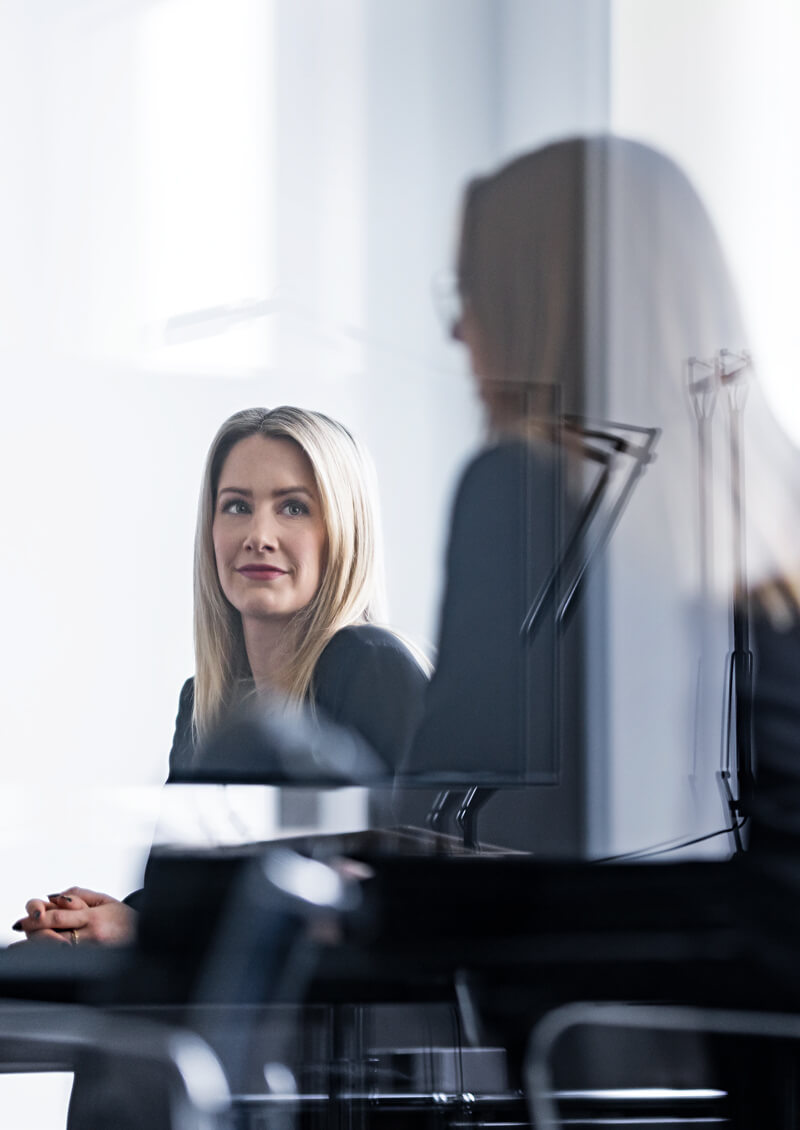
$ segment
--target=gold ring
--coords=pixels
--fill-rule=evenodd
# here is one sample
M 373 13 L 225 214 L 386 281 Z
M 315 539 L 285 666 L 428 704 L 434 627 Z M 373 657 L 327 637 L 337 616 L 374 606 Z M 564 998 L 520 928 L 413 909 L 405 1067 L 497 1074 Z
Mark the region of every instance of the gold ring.
M 71 944 L 76 947 L 79 943 L 79 939 L 78 932 L 74 929 L 70 929 Z

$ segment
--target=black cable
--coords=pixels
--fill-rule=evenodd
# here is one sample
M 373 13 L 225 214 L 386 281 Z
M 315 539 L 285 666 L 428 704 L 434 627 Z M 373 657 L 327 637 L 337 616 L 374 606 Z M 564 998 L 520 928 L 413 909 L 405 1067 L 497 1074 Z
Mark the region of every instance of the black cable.
M 656 845 L 652 847 L 608 857 L 593 860 L 589 862 L 596 864 L 613 862 L 630 859 L 645 858 L 652 856 L 680 850 L 686 847 L 710 840 L 718 836 L 736 833 L 747 823 L 748 816 L 744 816 L 741 820 L 728 827 L 691 839 L 672 844 Z

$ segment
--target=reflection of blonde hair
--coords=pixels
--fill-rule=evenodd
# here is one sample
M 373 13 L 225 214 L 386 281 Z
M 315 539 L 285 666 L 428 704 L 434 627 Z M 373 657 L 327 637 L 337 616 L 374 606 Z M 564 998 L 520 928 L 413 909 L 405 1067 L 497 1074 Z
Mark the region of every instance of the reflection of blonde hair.
M 644 392 L 667 381 L 675 390 L 685 356 L 740 346 L 738 310 L 719 243 L 699 197 L 684 174 L 669 158 L 642 144 L 619 138 L 603 136 L 563 140 L 519 157 L 492 174 L 473 180 L 465 192 L 457 275 L 461 293 L 476 321 L 491 380 L 497 382 L 496 402 L 488 404 L 493 423 L 501 430 L 521 412 L 541 409 L 530 395 L 530 384 L 558 386 L 563 412 L 584 412 L 593 395 L 584 382 L 602 380 L 602 359 L 613 345 L 623 349 L 625 369 L 635 372 Z
M 500 427 L 517 417 L 544 410 L 544 406 L 528 399 L 529 385 L 562 384 L 580 379 L 583 365 L 583 200 L 582 191 L 583 147 L 576 142 L 548 147 L 513 161 L 494 174 L 472 180 L 465 193 L 457 269 L 459 289 L 477 324 L 489 380 L 496 382 L 488 406 L 493 424 Z
M 739 306 L 719 239 L 704 205 L 689 179 L 672 159 L 646 145 L 619 137 L 568 138 L 514 159 L 493 174 L 475 179 L 465 191 L 458 261 L 458 282 L 466 307 L 474 319 L 486 372 L 480 378 L 494 431 L 535 437 L 543 432 L 537 418 L 548 414 L 555 385 L 564 414 L 604 414 L 664 428 L 656 472 L 649 475 L 651 493 L 658 474 L 667 507 L 665 519 L 677 527 L 696 490 L 695 423 L 685 375 L 689 357 L 710 358 L 723 348 L 736 351 L 749 344 L 744 337 Z M 800 576 L 800 494 L 796 451 L 777 423 L 754 380 L 744 416 L 747 476 L 748 564 L 751 583 Z M 730 506 L 731 486 L 724 473 L 717 472 L 709 486 L 721 520 Z M 796 607 L 800 581 L 785 582 L 780 597 Z M 722 403 L 716 417 L 718 453 L 727 441 Z M 720 559 L 727 556 L 726 529 L 718 535 Z
M 292 440 L 310 460 L 320 500 L 327 536 L 326 565 L 320 586 L 312 601 L 293 618 L 295 649 L 284 676 L 288 698 L 301 701 L 312 693 L 313 672 L 320 655 L 334 634 L 345 626 L 373 621 L 382 615 L 383 584 L 378 511 L 373 471 L 369 459 L 344 426 L 319 413 L 286 406 L 273 409 L 255 408 L 238 412 L 223 423 L 212 443 L 206 462 L 200 497 L 195 544 L 194 589 L 195 650 L 196 654 L 194 725 L 198 737 L 209 731 L 234 701 L 244 681 L 251 679 L 240 615 L 224 597 L 217 574 L 212 529 L 219 480 L 225 460 L 236 444 L 252 435 Z

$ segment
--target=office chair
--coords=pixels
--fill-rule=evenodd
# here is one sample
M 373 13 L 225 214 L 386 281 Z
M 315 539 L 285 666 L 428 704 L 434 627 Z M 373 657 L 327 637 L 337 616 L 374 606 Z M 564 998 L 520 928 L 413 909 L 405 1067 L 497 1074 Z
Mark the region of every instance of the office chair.
M 83 1065 L 87 1056 L 96 1057 L 110 1069 L 110 1075 L 98 1079 L 93 1094 L 93 1116 L 96 1125 L 122 1130 L 167 1127 L 171 1130 L 224 1130 L 231 1100 L 221 1064 L 207 1044 L 195 1033 L 130 1017 L 111 1016 L 86 1007 L 8 1001 L 0 1003 L 0 1042 L 3 1058 L 2 1070 L 9 1072 L 74 1071 Z M 107 1085 L 110 1080 L 127 1082 L 123 1089 Z
M 800 1053 L 800 1017 L 788 1014 L 673 1006 L 581 1002 L 562 1006 L 546 1014 L 532 1030 L 525 1068 L 525 1086 L 532 1124 L 538 1130 L 556 1130 L 561 1127 L 631 1126 L 668 1127 L 713 1124 L 758 1130 L 794 1130 L 800 1105 L 796 1066 Z M 636 1067 L 636 1077 L 631 1076 L 625 1050 L 665 1038 L 700 1058 L 694 1079 L 664 1077 L 664 1063 L 654 1058 L 648 1075 Z M 570 1063 L 574 1037 L 583 1032 L 600 1033 L 604 1045 L 608 1086 L 595 1073 L 590 1086 L 581 1085 L 573 1074 L 568 1087 L 562 1083 L 575 1066 Z M 685 1075 L 687 1055 L 681 1058 Z

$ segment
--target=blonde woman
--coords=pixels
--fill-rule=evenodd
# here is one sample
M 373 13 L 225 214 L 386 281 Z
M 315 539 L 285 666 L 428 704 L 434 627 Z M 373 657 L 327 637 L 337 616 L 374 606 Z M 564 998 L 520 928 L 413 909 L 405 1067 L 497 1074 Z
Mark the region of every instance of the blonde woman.
M 211 446 L 204 475 L 195 545 L 195 611 L 196 675 L 183 688 L 170 767 L 190 761 L 196 739 L 205 737 L 245 696 L 272 690 L 292 701 L 313 703 L 329 719 L 357 730 L 389 766 L 395 765 L 412 733 L 426 679 L 419 661 L 393 632 L 378 626 L 384 606 L 383 572 L 373 472 L 361 450 L 344 426 L 320 414 L 284 406 L 273 410 L 251 409 L 237 414 L 224 423 Z
M 261 695 L 311 705 L 323 717 L 360 734 L 390 769 L 404 753 L 420 716 L 426 678 L 421 662 L 394 633 L 380 626 L 383 584 L 377 511 L 370 464 L 345 427 L 321 414 L 293 407 L 249 409 L 235 414 L 222 425 L 209 450 L 201 491 L 195 545 L 194 581 L 196 674 L 182 689 L 169 770 L 190 766 L 196 745 L 246 700 Z M 135 924 L 135 911 L 117 900 L 80 887 L 27 903 L 27 915 L 13 927 L 35 936 L 76 943 L 86 940 L 110 943 L 127 941 Z
M 401 777 L 443 786 L 537 785 L 521 798 L 509 789 L 493 799 L 480 820 L 483 839 L 557 855 L 609 854 L 708 838 L 710 849 L 726 850 L 730 814 L 720 798 L 719 779 L 733 586 L 728 388 L 720 388 L 716 413 L 701 384 L 690 390 L 687 367 L 693 357 L 698 378 L 714 370 L 723 349 L 739 353 L 748 345 L 720 245 L 703 204 L 684 173 L 667 157 L 640 143 L 603 136 L 567 139 L 526 154 L 468 185 L 463 199 L 451 328 L 465 346 L 487 423 L 488 443 L 466 469 L 454 502 L 437 660 L 424 717 Z M 556 630 L 551 605 L 544 608 L 532 640 L 520 630 L 555 566 L 598 471 L 576 434 L 554 428 L 554 418 L 567 415 L 660 429 L 655 462 L 649 465 L 563 630 Z M 796 474 L 773 474 L 785 445 L 753 381 L 744 418 L 751 525 L 793 528 Z M 763 545 L 747 547 L 751 579 L 766 569 Z M 702 467 L 698 415 L 707 412 L 709 465 Z

